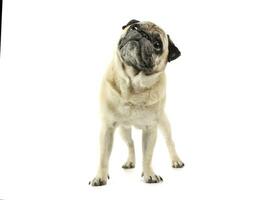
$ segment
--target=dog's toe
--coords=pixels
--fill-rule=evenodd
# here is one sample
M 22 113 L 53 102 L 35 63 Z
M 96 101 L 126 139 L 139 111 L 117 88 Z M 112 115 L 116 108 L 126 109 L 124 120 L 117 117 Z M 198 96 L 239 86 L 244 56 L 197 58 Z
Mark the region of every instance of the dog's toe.
M 129 161 L 128 161 L 121 167 L 124 169 L 130 169 L 135 167 L 135 164 L 133 162 Z
M 107 180 L 105 179 L 99 178 L 98 177 L 94 178 L 91 182 L 89 182 L 90 185 L 95 186 L 99 186 L 106 185 L 107 184 Z
M 184 167 L 184 163 L 181 161 L 172 161 L 172 167 L 175 168 L 183 168 Z
M 152 175 L 150 176 L 146 176 L 144 177 L 144 181 L 147 183 L 159 183 L 163 181 L 163 178 L 160 176 L 156 175 Z

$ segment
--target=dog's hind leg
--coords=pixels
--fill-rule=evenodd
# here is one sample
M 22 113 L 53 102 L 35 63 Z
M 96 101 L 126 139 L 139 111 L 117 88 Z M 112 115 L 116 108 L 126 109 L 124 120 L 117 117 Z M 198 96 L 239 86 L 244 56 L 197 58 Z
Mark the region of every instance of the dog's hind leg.
M 122 168 L 127 169 L 134 168 L 135 166 L 135 155 L 134 144 L 131 133 L 131 127 L 129 126 L 120 126 L 120 133 L 122 138 L 126 144 L 128 148 L 128 158 L 126 162 L 122 165 Z

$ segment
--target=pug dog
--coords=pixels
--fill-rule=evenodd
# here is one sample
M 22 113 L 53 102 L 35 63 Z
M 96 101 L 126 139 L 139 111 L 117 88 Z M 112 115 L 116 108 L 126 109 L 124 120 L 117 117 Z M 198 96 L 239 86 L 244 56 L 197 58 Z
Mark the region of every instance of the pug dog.
M 101 186 L 107 184 L 108 174 L 109 158 L 111 153 L 113 141 L 113 136 L 116 128 L 119 127 L 121 135 L 127 146 L 129 151 L 128 158 L 122 167 L 128 169 L 135 167 L 135 154 L 134 145 L 131 134 L 131 127 L 133 126 L 142 130 L 143 171 L 142 175 L 146 183 L 158 183 L 163 181 L 162 176 L 156 175 L 151 165 L 153 152 L 155 145 L 158 127 L 160 128 L 164 136 L 172 162 L 172 167 L 176 168 L 180 168 L 184 166 L 175 149 L 175 146 L 171 136 L 171 130 L 170 125 L 164 110 L 166 94 L 165 77 L 165 70 L 167 63 L 177 59 L 181 54 L 169 36 L 158 26 L 151 22 L 141 22 L 136 20 L 132 20 L 122 27 L 123 30 L 111 63 L 102 82 L 101 91 L 101 115 L 102 123 L 100 135 L 100 159 L 98 171 L 96 177 L 89 183 L 93 186 Z

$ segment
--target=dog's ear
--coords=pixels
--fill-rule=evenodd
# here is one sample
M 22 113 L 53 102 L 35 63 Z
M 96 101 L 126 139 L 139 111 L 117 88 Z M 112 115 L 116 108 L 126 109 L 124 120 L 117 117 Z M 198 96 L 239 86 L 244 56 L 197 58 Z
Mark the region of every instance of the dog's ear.
M 167 34 L 169 44 L 168 47 L 168 52 L 169 50 L 168 57 L 168 62 L 172 61 L 178 58 L 181 54 L 181 53 L 177 47 L 175 45 L 170 38 L 169 34 L 168 36 Z
M 132 24 L 140 22 L 137 20 L 133 19 L 129 21 L 126 25 L 122 26 L 122 29 L 124 29 L 128 26 Z

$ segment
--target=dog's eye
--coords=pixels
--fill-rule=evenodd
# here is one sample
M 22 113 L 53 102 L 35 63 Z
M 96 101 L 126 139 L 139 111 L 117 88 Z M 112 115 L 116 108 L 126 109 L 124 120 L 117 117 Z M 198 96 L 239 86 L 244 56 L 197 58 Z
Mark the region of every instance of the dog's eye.
M 158 50 L 160 50 L 162 46 L 161 43 L 162 42 L 156 41 L 153 43 L 154 48 Z

